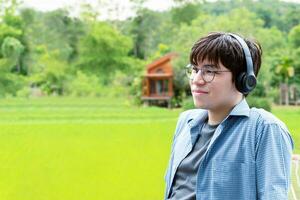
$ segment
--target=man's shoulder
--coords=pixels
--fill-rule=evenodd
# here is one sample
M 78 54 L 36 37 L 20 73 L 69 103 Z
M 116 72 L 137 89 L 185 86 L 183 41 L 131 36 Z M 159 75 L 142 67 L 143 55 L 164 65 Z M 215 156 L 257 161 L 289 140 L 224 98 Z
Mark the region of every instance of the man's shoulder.
M 293 140 L 289 131 L 286 125 L 279 119 L 276 116 L 269 112 L 263 109 L 253 108 L 251 108 L 250 117 L 254 115 L 258 116 L 259 126 L 259 130 L 261 130 L 260 135 L 263 136 L 261 135 L 271 134 L 269 133 L 275 134 L 278 136 L 282 136 L 286 142 L 286 144 L 290 144 L 292 150 L 294 147 L 294 145 Z M 263 130 L 274 130 L 272 131 L 265 131 Z
M 277 125 L 282 128 L 286 130 L 287 130 L 287 128 L 285 124 L 273 114 L 261 108 L 257 108 L 253 107 L 250 112 L 250 119 L 252 118 L 256 118 L 258 121 L 260 125 Z

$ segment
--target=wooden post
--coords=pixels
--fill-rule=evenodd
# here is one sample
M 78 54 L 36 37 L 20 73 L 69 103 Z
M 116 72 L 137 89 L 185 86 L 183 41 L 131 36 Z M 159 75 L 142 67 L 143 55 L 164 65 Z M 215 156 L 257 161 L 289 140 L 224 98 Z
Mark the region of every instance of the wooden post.
M 173 87 L 172 89 L 173 81 L 171 76 L 169 79 L 169 85 L 168 86 L 169 92 L 168 92 L 170 97 L 174 96 L 173 95 Z
M 147 77 L 146 81 L 147 91 L 146 96 L 150 96 L 150 87 L 149 84 L 150 86 L 149 82 L 149 78 Z

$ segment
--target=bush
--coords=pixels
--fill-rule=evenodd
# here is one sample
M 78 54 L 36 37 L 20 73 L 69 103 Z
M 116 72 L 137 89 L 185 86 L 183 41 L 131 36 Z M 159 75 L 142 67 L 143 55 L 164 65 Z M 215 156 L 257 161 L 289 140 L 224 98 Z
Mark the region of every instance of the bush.
M 134 78 L 129 90 L 129 93 L 132 97 L 132 103 L 135 105 L 142 105 L 143 101 L 141 100 L 142 94 L 142 82 L 143 80 L 141 76 L 138 76 Z
M 10 96 L 16 96 L 17 91 L 21 89 L 25 85 L 27 84 L 27 80 L 24 76 L 10 73 L 5 73 L 7 74 L 2 74 L 2 76 L 0 78 L 0 99 L 1 97 Z
M 16 92 L 16 96 L 22 98 L 26 98 L 30 97 L 31 93 L 31 88 L 29 86 L 25 86 Z
M 77 71 L 76 75 L 67 85 L 65 93 L 70 95 L 73 96 L 83 97 L 88 96 L 97 96 L 101 94 L 101 88 L 99 79 L 94 75 L 88 75 L 84 73 L 81 71 Z
M 268 92 L 268 96 L 271 100 L 273 103 L 278 104 L 280 103 L 280 91 L 279 87 L 274 87 L 276 88 L 270 88 Z
M 248 98 L 247 96 L 247 101 L 250 107 L 253 107 L 262 108 L 268 111 L 271 111 L 271 103 L 269 99 L 268 98 L 258 97 L 253 96 L 249 96 Z

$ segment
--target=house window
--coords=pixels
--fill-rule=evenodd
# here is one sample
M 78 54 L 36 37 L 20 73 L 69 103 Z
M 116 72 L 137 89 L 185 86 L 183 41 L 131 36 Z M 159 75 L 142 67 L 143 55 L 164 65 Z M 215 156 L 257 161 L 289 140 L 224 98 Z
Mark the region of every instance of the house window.
M 164 70 L 160 68 L 159 67 L 156 71 L 156 73 L 161 74 L 165 73 L 164 72 Z
M 157 80 L 156 85 L 157 93 L 160 95 L 162 95 L 164 91 L 163 90 L 163 80 Z
M 156 92 L 155 80 L 150 80 L 150 94 L 155 94 Z
M 163 90 L 165 93 L 166 95 L 168 92 L 168 90 L 169 80 L 164 80 L 163 89 Z
M 168 89 L 169 80 L 150 80 L 150 94 L 153 95 L 167 95 L 168 93 L 168 91 L 169 87 Z

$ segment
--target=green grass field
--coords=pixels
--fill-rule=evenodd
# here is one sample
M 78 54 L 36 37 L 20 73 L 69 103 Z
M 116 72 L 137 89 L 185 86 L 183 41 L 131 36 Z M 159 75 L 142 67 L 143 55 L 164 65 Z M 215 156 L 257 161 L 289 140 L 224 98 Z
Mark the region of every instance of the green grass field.
M 163 177 L 168 160 L 171 142 L 178 115 L 182 111 L 178 109 L 171 110 L 160 108 L 140 108 L 129 106 L 127 101 L 112 99 L 75 99 L 53 98 L 24 100 L 16 99 L 0 100 L 0 184 L 0 200 L 100 200 L 158 200 L 163 198 L 164 188 Z M 295 140 L 296 148 L 295 152 L 300 152 L 298 139 L 300 132 L 300 108 L 293 108 L 277 107 L 273 109 L 274 113 L 288 125 Z

